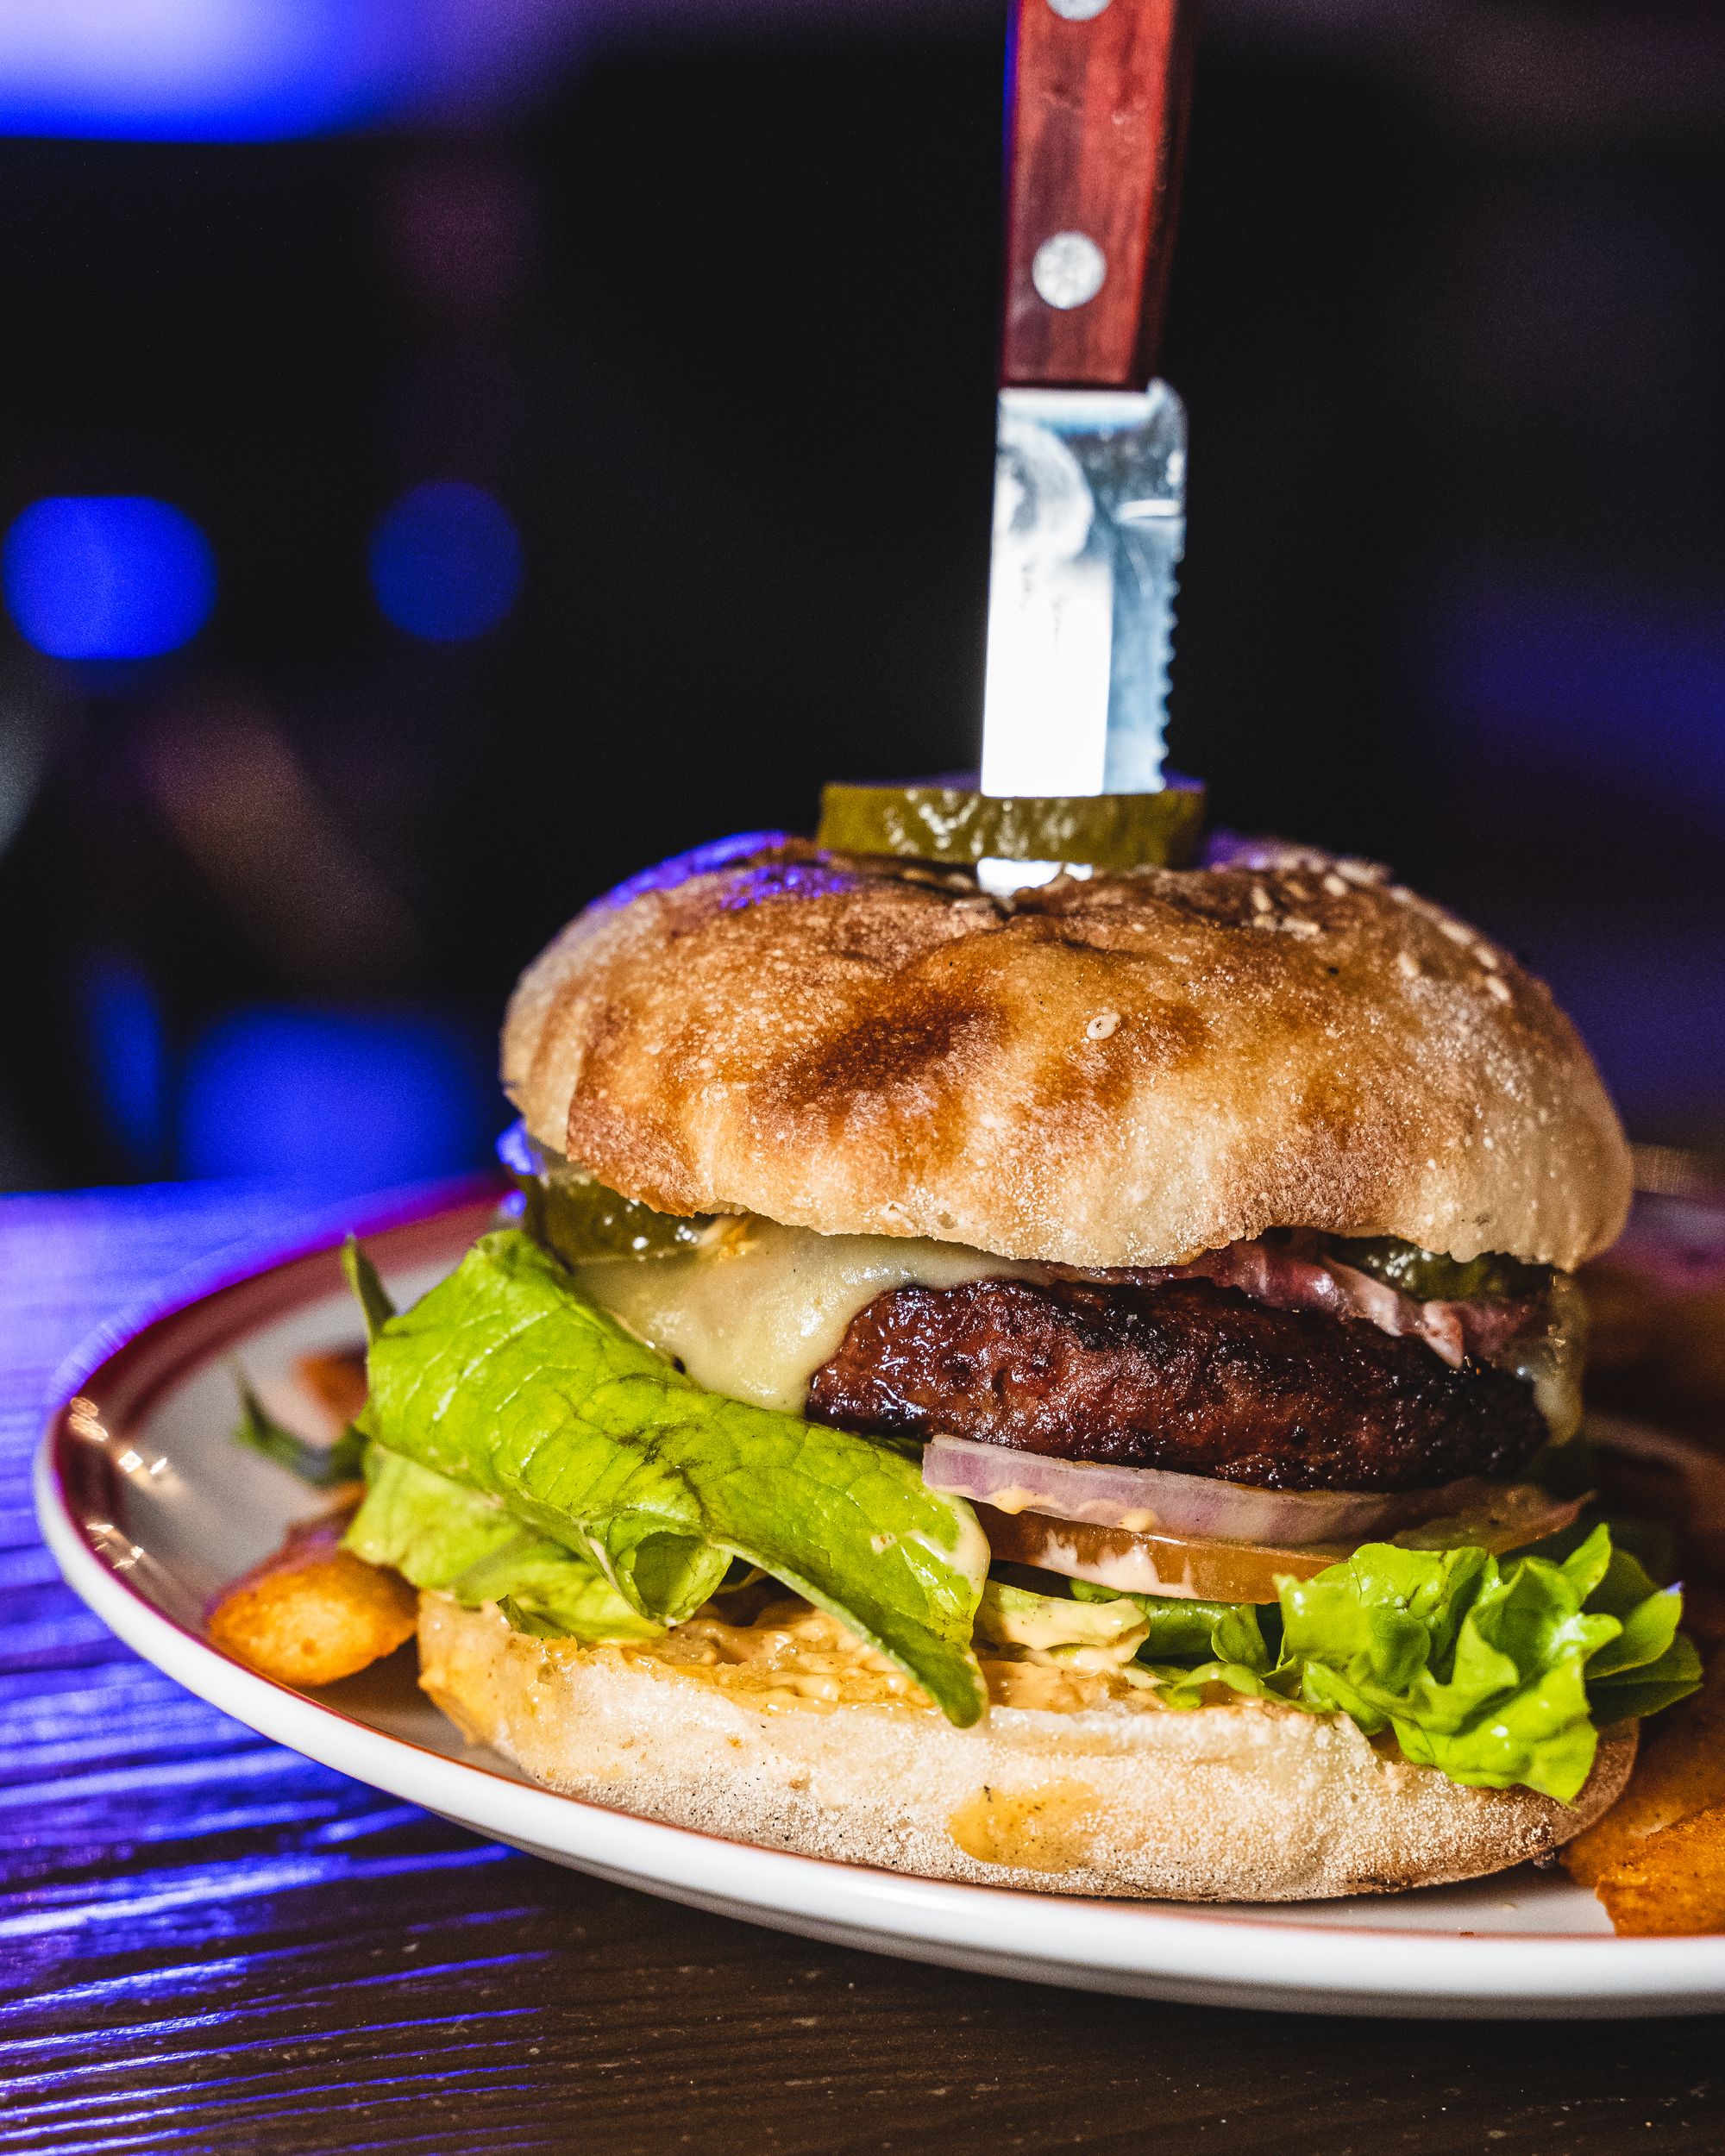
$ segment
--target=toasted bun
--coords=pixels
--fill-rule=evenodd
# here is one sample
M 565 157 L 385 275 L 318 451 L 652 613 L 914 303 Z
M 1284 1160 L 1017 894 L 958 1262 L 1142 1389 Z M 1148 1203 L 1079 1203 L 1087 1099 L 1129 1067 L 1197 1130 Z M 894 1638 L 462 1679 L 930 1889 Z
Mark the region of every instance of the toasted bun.
M 753 1212 L 821 1232 L 926 1235 L 1012 1257 L 1101 1269 L 1169 1263 L 1279 1225 L 1400 1238 L 1464 1260 L 1488 1250 L 1570 1269 L 1615 1238 L 1628 1209 L 1631 1170 L 1622 1129 L 1586 1050 L 1545 987 L 1463 924 L 1363 864 L 1289 849 L 1262 849 L 1225 868 L 1063 879 L 1002 906 L 963 877 L 823 856 L 805 843 L 755 839 L 674 862 L 587 909 L 528 970 L 511 1000 L 504 1040 L 504 1081 L 536 1138 L 582 1162 L 608 1185 L 671 1213 Z
M 760 1707 L 689 1672 L 618 1650 L 515 1633 L 493 1608 L 474 1612 L 430 1594 L 420 1606 L 421 1683 L 472 1740 L 489 1744 L 541 1782 L 580 1798 L 736 1840 L 940 1878 L 1078 1894 L 1220 1901 L 1317 1899 L 1476 1877 L 1555 1850 L 1604 1812 L 1625 1783 L 1636 1751 L 1634 1724 L 1603 1735 L 1592 1776 L 1572 1808 L 1525 1789 L 1472 1789 L 1377 1751 L 1351 1721 L 1255 1702 L 1174 1713 L 1116 1703 L 1076 1712 L 996 1707 L 982 1728 L 956 1730 L 932 1709 L 906 1704 Z

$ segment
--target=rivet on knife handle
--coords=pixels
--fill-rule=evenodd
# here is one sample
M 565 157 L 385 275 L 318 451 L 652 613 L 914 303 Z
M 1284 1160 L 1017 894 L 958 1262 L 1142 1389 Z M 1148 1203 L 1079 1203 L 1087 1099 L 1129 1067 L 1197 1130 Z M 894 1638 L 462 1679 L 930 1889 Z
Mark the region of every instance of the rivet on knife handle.
M 1142 387 L 1155 371 L 1191 72 L 1195 0 L 1017 0 L 1013 32 L 1006 304 L 1000 380 L 1007 385 Z

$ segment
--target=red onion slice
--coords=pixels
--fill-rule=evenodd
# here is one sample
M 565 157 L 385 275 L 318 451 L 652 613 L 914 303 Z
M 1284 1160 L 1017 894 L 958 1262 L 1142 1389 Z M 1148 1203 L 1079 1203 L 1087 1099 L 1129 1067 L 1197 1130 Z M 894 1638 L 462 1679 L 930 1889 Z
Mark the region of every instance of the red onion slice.
M 1397 1493 L 1281 1492 L 1179 1472 L 1077 1462 L 985 1442 L 938 1434 L 925 1446 L 923 1475 L 929 1488 L 1014 1514 L 1025 1511 L 1131 1532 L 1202 1537 L 1291 1547 L 1356 1543 L 1441 1515 L 1462 1514 L 1481 1485 L 1477 1477 L 1438 1488 Z

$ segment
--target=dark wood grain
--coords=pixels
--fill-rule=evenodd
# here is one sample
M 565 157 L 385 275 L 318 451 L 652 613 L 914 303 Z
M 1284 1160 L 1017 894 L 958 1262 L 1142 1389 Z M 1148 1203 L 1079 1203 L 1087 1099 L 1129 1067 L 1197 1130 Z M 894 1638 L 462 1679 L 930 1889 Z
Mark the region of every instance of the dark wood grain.
M 1416 2024 L 1243 2014 L 1104 1999 L 837 1951 L 676 1908 L 506 1851 L 266 1743 L 139 1664 L 60 1587 L 25 1506 L 25 1466 L 52 1365 L 95 1319 L 203 1250 L 285 1220 L 284 1202 L 195 1191 L 0 1203 L 0 2150 L 38 2156 L 229 2155 L 512 2156 L 529 2150 L 656 2156 L 716 2145 L 775 2156 L 1092 2151 L 1126 2156 L 1607 2156 L 1725 2148 L 1725 2028 L 1718 2020 L 1615 2024 Z
M 1183 137 L 1189 97 L 1195 0 L 1110 0 L 1089 20 L 1068 19 L 1046 0 L 1019 0 L 1014 9 L 1008 87 L 1007 266 L 1000 379 L 1008 385 L 1144 386 L 1154 372 L 1175 226 Z M 1081 233 L 1100 247 L 1107 269 L 1096 296 L 1068 310 L 1051 305 L 1038 293 L 1032 271 L 1038 251 L 1054 234 Z

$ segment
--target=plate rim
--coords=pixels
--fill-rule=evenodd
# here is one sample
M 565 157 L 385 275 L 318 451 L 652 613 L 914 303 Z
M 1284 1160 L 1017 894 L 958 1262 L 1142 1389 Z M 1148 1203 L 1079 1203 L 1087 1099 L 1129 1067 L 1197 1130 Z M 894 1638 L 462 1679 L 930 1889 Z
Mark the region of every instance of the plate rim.
M 349 1232 L 373 1237 L 453 1229 L 457 1217 L 496 1201 L 498 1181 L 482 1176 L 331 1210 L 289 1236 L 230 1247 L 96 1328 L 60 1367 L 33 1471 L 38 1525 L 68 1585 L 129 1647 L 187 1689 L 275 1742 L 475 1831 L 643 1888 L 720 1906 L 745 1920 L 850 1933 L 860 1946 L 1100 1989 L 1124 1978 L 1147 1990 L 1291 2010 L 1468 2013 L 1475 2016 L 1697 2014 L 1725 2009 L 1725 1934 L 1665 1939 L 1494 1930 L 1484 1934 L 1217 1913 L 1198 1904 L 1113 1900 L 924 1877 L 739 1841 L 567 1796 L 474 1759 L 456 1759 L 246 1668 L 150 1601 L 92 1536 L 73 1497 L 73 1401 L 169 1341 L 193 1314 L 230 1303 L 242 1314 L 220 1346 L 191 1354 L 144 1389 L 145 1401 L 266 1320 L 244 1312 L 245 1299 L 279 1276 L 285 1310 L 322 1297 L 329 1283 L 312 1283 Z

